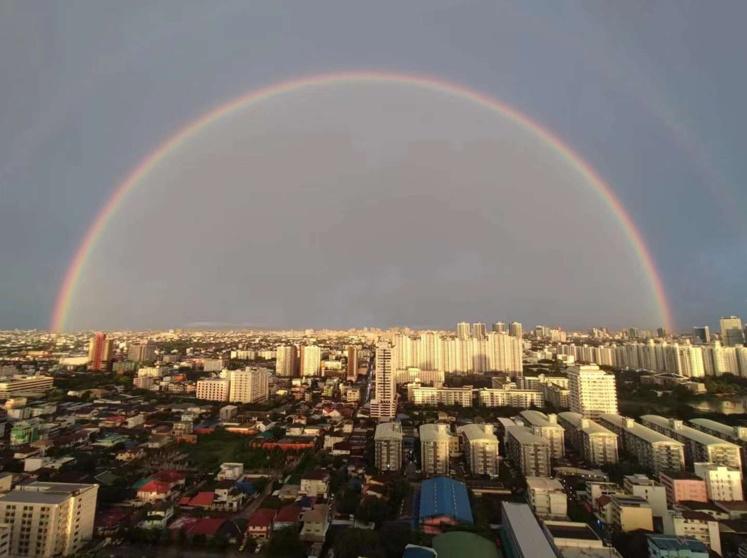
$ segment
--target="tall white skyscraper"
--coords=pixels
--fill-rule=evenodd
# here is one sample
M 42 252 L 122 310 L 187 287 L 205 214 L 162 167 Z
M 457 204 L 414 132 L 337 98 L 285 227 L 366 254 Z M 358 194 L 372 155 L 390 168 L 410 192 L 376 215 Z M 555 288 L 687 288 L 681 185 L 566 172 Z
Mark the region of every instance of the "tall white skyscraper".
M 517 322 L 511 322 L 509 326 L 509 334 L 514 337 L 521 339 L 523 336 L 523 327 L 521 323 Z
M 459 339 L 468 339 L 471 335 L 471 327 L 469 323 L 465 322 L 460 322 L 457 324 L 457 328 L 456 332 Z
M 733 346 L 746 343 L 745 342 L 744 332 L 741 318 L 734 316 L 720 318 L 720 327 L 721 341 L 724 346 Z
M 596 365 L 581 365 L 568 368 L 570 410 L 592 419 L 604 414 L 618 414 L 616 387 L 616 381 L 614 376 L 603 371 Z
M 371 418 L 388 419 L 395 417 L 397 408 L 397 399 L 395 378 L 392 359 L 392 349 L 389 343 L 381 342 L 377 344 L 375 355 L 374 390 L 374 399 L 371 400 L 370 407 Z
M 472 336 L 478 339 L 484 339 L 486 336 L 486 327 L 484 323 L 477 322 L 472 324 Z
M 503 322 L 495 322 L 492 327 L 492 331 L 498 333 L 506 333 L 506 324 Z
M 297 351 L 297 347 L 290 345 L 292 346 L 280 346 L 276 348 L 276 375 L 282 377 L 296 377 L 298 364 Z
M 233 370 L 229 372 L 229 402 L 250 403 L 267 400 L 269 393 L 269 381 L 270 373 L 268 369 L 248 367 L 243 370 Z
M 302 345 L 300 348 L 300 371 L 302 377 L 313 376 L 319 376 L 321 372 L 321 351 L 319 347 L 314 345 Z

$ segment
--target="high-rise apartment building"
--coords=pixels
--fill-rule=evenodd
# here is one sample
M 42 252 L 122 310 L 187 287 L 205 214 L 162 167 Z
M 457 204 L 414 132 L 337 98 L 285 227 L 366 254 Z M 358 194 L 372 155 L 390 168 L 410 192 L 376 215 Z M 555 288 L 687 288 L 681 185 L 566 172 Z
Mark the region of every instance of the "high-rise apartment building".
M 459 339 L 465 340 L 471 337 L 471 325 L 467 322 L 458 322 L 456 331 L 458 340 Z
M 694 327 L 693 332 L 694 338 L 700 342 L 700 343 L 707 344 L 711 342 L 710 330 L 709 326 L 703 326 L 699 327 Z
M 457 429 L 470 471 L 474 475 L 486 475 L 497 476 L 499 463 L 499 444 L 492 424 L 468 424 Z
M 477 322 L 472 324 L 472 336 L 477 339 L 484 339 L 486 336 L 487 330 L 486 332 L 486 327 L 485 323 Z
M 511 322 L 509 326 L 509 334 L 513 337 L 520 339 L 523 337 L 523 327 L 521 323 L 517 322 Z
M 507 333 L 506 328 L 506 324 L 503 322 L 495 322 L 492 327 L 492 331 L 498 333 Z
M 358 348 L 355 346 L 348 346 L 347 349 L 346 378 L 349 380 L 354 381 L 357 379 L 358 369 Z
M 376 428 L 374 437 L 375 451 L 375 465 L 378 471 L 382 472 L 393 471 L 398 471 L 402 468 L 403 454 L 403 436 L 401 424 L 397 422 L 379 423 Z
M 313 376 L 319 376 L 321 372 L 321 350 L 318 346 L 312 345 L 302 345 L 299 352 L 300 370 L 302 377 Z
M 269 385 L 270 371 L 263 368 L 246 367 L 244 370 L 234 370 L 229 372 L 229 402 L 248 403 L 260 402 L 267 400 L 269 396 Z
M 617 463 L 619 458 L 618 443 L 618 435 L 589 418 L 584 418 L 581 414 L 572 412 L 560 412 L 558 416 L 558 422 L 566 431 L 566 437 L 572 446 L 588 463 L 599 466 Z
M 507 456 L 522 472 L 525 477 L 533 476 L 538 477 L 551 477 L 551 450 L 549 442 L 545 439 L 532 433 L 530 429 L 523 426 L 507 426 L 505 430 L 505 443 Z
M 288 346 L 279 346 L 276 350 L 276 375 L 280 377 L 294 377 L 298 375 L 298 355 L 297 348 L 292 345 Z
M 149 342 L 131 344 L 128 351 L 128 360 L 139 363 L 146 362 L 153 362 L 155 359 L 155 345 Z
M 228 401 L 230 384 L 229 379 L 212 378 L 206 379 L 198 380 L 196 384 L 196 392 L 195 396 L 197 399 L 213 401 L 219 401 L 223 402 Z
M 722 344 L 726 346 L 733 346 L 745 343 L 745 339 L 743 327 L 741 319 L 737 316 L 729 316 L 720 318 L 720 334 Z
M 449 432 L 449 426 L 446 424 L 422 424 L 419 429 L 421 452 L 421 469 L 424 474 L 429 475 L 446 475 L 449 471 L 449 464 L 451 441 L 451 436 Z
M 88 359 L 88 369 L 96 371 L 103 371 L 107 369 L 109 364 L 113 357 L 113 341 L 108 339 L 106 333 L 102 332 L 97 332 L 90 340 L 89 344 Z
M 570 396 L 570 410 L 592 419 L 604 414 L 617 414 L 618 410 L 617 400 L 616 383 L 614 375 L 608 374 L 595 365 L 580 365 L 569 368 L 568 372 Z
M 565 429 L 557 423 L 557 415 L 553 414 L 547 415 L 539 411 L 533 410 L 523 410 L 520 414 L 521 419 L 533 433 L 547 440 L 550 445 L 552 459 L 559 459 L 564 456 L 565 438 Z
M 390 344 L 382 342 L 377 344 L 375 355 L 374 390 L 374 398 L 370 403 L 370 414 L 371 418 L 390 419 L 396 415 L 397 403 L 396 385 L 392 359 L 392 349 Z
M 0 521 L 10 526 L 10 556 L 36 556 L 41 557 L 66 556 L 77 553 L 92 537 L 97 500 L 98 485 L 45 482 L 34 482 L 17 488 L 0 496 Z

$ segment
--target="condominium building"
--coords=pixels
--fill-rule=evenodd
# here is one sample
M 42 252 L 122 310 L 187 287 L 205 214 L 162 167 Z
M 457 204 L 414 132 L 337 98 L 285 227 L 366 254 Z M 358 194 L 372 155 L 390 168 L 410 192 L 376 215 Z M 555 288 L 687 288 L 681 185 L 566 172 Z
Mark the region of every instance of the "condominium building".
M 686 425 L 682 420 L 668 418 L 656 415 L 642 415 L 641 422 L 646 426 L 682 442 L 685 446 L 685 453 L 686 463 L 691 466 L 696 462 L 707 462 L 741 469 L 741 453 L 738 445 L 721 439 Z
M 559 459 L 563 457 L 565 453 L 565 431 L 563 427 L 558 424 L 558 418 L 556 414 L 547 415 L 539 411 L 531 410 L 526 410 L 519 413 L 521 418 L 531 430 L 535 434 L 549 441 L 551 452 L 552 459 Z
M 370 403 L 370 414 L 371 418 L 390 419 L 396 415 L 397 401 L 395 378 L 392 359 L 392 347 L 388 343 L 382 342 L 377 345 L 375 353 L 374 396 Z
M 346 376 L 348 380 L 355 381 L 357 380 L 358 368 L 358 347 L 354 346 L 348 346 L 346 351 L 347 355 L 346 370 Z
M 107 338 L 106 333 L 101 332 L 97 332 L 91 338 L 89 342 L 88 361 L 88 369 L 96 371 L 103 371 L 107 369 L 114 355 L 113 341 Z
M 269 396 L 269 386 L 270 370 L 263 368 L 247 367 L 243 370 L 234 370 L 229 372 L 229 402 L 252 403 L 266 401 Z
M 654 531 L 653 522 L 653 515 L 652 508 L 646 500 L 638 496 L 616 494 L 611 496 L 612 518 L 612 527 L 618 531 L 627 532 L 641 530 L 650 531 Z
M 280 377 L 295 377 L 298 372 L 298 352 L 295 346 L 289 345 L 291 346 L 280 346 L 276 348 L 276 375 Z
M 128 360 L 135 362 L 151 362 L 155 360 L 155 345 L 149 342 L 142 343 L 136 343 L 129 346 L 128 351 Z
M 561 519 L 566 517 L 568 509 L 567 504 L 567 495 L 561 482 L 555 479 L 544 477 L 526 477 L 528 501 L 537 516 L 543 519 L 548 519 L 552 518 Z
M 628 494 L 641 497 L 649 503 L 654 517 L 662 517 L 667 509 L 667 501 L 666 490 L 663 485 L 643 474 L 635 474 L 631 475 L 626 475 L 623 480 L 623 487 Z
M 570 444 L 587 463 L 598 466 L 617 463 L 619 458 L 618 445 L 618 435 L 589 418 L 584 418 L 580 413 L 569 412 L 558 413 L 558 422 L 566 431 L 566 437 Z
M 519 408 L 544 407 L 544 398 L 542 392 L 537 390 L 533 390 L 517 389 L 513 384 L 506 384 L 501 388 L 483 388 L 478 391 L 479 404 L 486 407 L 500 407 L 507 406 Z
M 421 469 L 424 474 L 429 475 L 441 475 L 448 474 L 451 442 L 451 437 L 448 424 L 424 424 L 420 426 L 419 431 L 421 450 Z
M 398 471 L 401 469 L 403 460 L 403 436 L 401 424 L 397 422 L 378 423 L 375 432 L 374 440 L 375 446 L 375 465 L 378 471 L 384 472 L 391 471 Z
M 520 469 L 524 476 L 547 477 L 551 476 L 551 450 L 549 442 L 545 439 L 532 433 L 528 428 L 521 426 L 510 426 L 505 429 L 505 439 L 507 458 L 511 460 L 516 467 Z
M 497 476 L 499 464 L 499 444 L 492 425 L 488 424 L 468 424 L 457 429 L 462 443 L 463 452 L 472 475 L 486 475 Z
M 708 514 L 703 512 L 686 510 L 670 510 L 664 515 L 663 528 L 664 534 L 685 538 L 690 538 L 698 540 L 720 555 L 722 555 L 719 526 L 718 521 Z
M 321 350 L 318 346 L 312 345 L 301 345 L 299 352 L 299 361 L 300 373 L 302 377 L 315 376 L 319 376 L 321 373 Z
M 0 382 L 0 399 L 8 399 L 17 395 L 33 393 L 45 393 L 53 388 L 53 378 L 49 376 L 39 375 L 16 375 L 9 378 L 3 378 Z
M 426 387 L 414 384 L 408 387 L 408 399 L 415 405 L 434 406 L 441 405 L 450 406 L 473 407 L 473 389 L 471 385 L 459 387 Z
M 595 365 L 581 365 L 568 368 L 570 406 L 570 410 L 589 418 L 595 418 L 603 414 L 617 414 L 618 410 L 617 401 L 616 382 L 614 376 L 605 372 Z
M 746 343 L 741 319 L 737 316 L 729 316 L 720 318 L 720 334 L 722 344 L 726 346 L 733 346 Z
M 685 467 L 684 444 L 650 428 L 640 424 L 629 418 L 614 414 L 606 414 L 598 417 L 597 422 L 617 434 L 624 450 L 636 456 L 640 466 L 656 474 L 662 471 L 682 471 Z
M 204 400 L 225 402 L 228 401 L 230 384 L 229 380 L 217 378 L 198 380 L 196 386 L 196 398 Z
M 705 481 L 701 477 L 689 472 L 682 471 L 678 472 L 660 472 L 659 479 L 666 492 L 667 503 L 670 507 L 677 503 L 685 501 L 696 502 L 708 502 L 708 494 Z
M 66 556 L 76 553 L 92 538 L 97 499 L 98 484 L 78 484 L 43 482 L 34 482 L 17 488 L 0 496 L 0 522 L 10 526 L 10 556 L 36 556 L 41 557 Z
M 743 426 L 731 426 L 709 419 L 699 418 L 689 420 L 690 425 L 696 429 L 716 437 L 736 444 L 740 446 L 740 454 L 743 467 L 747 466 L 747 427 Z
M 706 489 L 709 499 L 715 501 L 743 501 L 742 475 L 741 470 L 734 468 L 718 465 L 711 463 L 694 463 L 694 471 L 697 476 L 703 479 L 706 485 Z
M 445 374 L 443 370 L 425 370 L 415 367 L 408 367 L 410 368 L 396 370 L 395 375 L 396 384 L 407 384 L 411 383 L 439 387 L 445 382 Z

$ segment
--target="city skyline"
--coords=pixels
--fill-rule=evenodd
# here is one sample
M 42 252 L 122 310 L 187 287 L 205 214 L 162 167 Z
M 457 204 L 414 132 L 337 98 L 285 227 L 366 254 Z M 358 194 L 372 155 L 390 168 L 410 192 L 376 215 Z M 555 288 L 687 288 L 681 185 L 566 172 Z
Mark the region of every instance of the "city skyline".
M 637 326 L 685 331 L 746 310 L 741 278 L 745 276 L 745 164 L 738 152 L 745 114 L 740 108 L 747 84 L 736 68 L 744 40 L 737 25 L 744 5 L 722 11 L 663 2 L 640 13 L 623 6 L 564 5 L 561 18 L 553 7 L 438 2 L 399 7 L 397 23 L 387 16 L 388 5 L 360 7 L 366 18 L 340 3 L 318 8 L 245 5 L 227 1 L 218 9 L 180 5 L 182 20 L 150 26 L 154 13 L 168 13 L 170 4 L 121 12 L 84 4 L 70 7 L 71 22 L 46 3 L 3 6 L 0 58 L 9 81 L 0 111 L 4 124 L 0 139 L 0 185 L 3 193 L 0 250 L 9 264 L 0 268 L 0 328 L 157 329 L 208 323 L 252 324 L 268 328 L 380 326 L 447 327 L 455 315 L 510 315 L 525 323 L 550 323 L 572 328 Z M 209 40 L 207 49 L 189 40 L 198 28 Z M 283 20 L 293 33 L 266 34 Z M 443 41 L 445 21 L 460 42 Z M 120 24 L 125 33 L 101 35 Z M 718 103 L 709 84 L 718 84 Z M 688 21 L 701 23 L 690 33 Z

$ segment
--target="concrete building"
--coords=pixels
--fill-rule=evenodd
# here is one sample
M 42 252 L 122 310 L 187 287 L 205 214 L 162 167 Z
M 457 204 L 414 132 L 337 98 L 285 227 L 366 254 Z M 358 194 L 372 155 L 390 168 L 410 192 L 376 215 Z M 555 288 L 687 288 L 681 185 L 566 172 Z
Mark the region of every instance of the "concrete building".
M 544 397 L 542 391 L 536 390 L 517 389 L 513 384 L 506 384 L 501 388 L 483 388 L 478 391 L 479 404 L 486 407 L 502 407 L 507 406 L 519 408 L 544 407 Z
M 294 377 L 298 375 L 298 360 L 297 347 L 290 345 L 292 346 L 280 346 L 276 348 L 276 375 L 280 377 Z
M 382 342 L 377 345 L 375 353 L 374 396 L 370 403 L 370 415 L 372 418 L 387 419 L 391 419 L 395 417 L 397 408 L 397 398 L 395 377 L 392 359 L 392 348 L 390 344 Z
M 601 415 L 596 419 L 601 425 L 616 433 L 622 442 L 622 447 L 628 452 L 635 455 L 640 465 L 655 474 L 665 471 L 680 471 L 685 469 L 684 447 L 682 443 L 643 425 L 637 423 L 632 419 L 618 415 Z
M 667 509 L 667 499 L 665 487 L 659 483 L 643 474 L 626 475 L 623 480 L 623 487 L 628 494 L 640 497 L 648 502 L 652 510 L 653 516 L 661 518 L 665 513 Z
M 106 333 L 100 332 L 96 332 L 91 338 L 89 342 L 88 361 L 88 366 L 89 370 L 98 371 L 102 371 L 107 370 L 110 362 L 114 356 L 113 340 L 107 339 Z
M 556 414 L 547 415 L 539 411 L 531 410 L 524 410 L 520 414 L 521 419 L 530 429 L 534 434 L 546 439 L 550 443 L 551 457 L 554 459 L 561 459 L 565 454 L 565 431 L 563 427 L 558 424 L 558 418 Z
M 568 509 L 567 504 L 567 495 L 562 484 L 558 480 L 545 477 L 526 477 L 527 489 L 527 496 L 529 504 L 537 516 L 544 519 L 554 518 L 559 519 L 566 518 Z
M 510 426 L 505 429 L 506 433 L 505 443 L 507 456 L 525 477 L 551 477 L 551 450 L 549 442 L 545 439 L 532 433 L 528 428 L 521 426 Z
M 436 406 L 438 405 L 451 406 L 472 407 L 474 389 L 470 386 L 454 387 L 427 387 L 416 385 L 408 388 L 408 398 L 413 404 L 423 406 Z
M 731 426 L 710 419 L 702 418 L 696 418 L 688 421 L 692 427 L 706 433 L 726 441 L 728 441 L 740 446 L 740 455 L 743 467 L 747 466 L 747 427 L 743 426 Z M 747 366 L 744 367 L 745 371 L 747 371 Z
M 729 316 L 720 318 L 720 331 L 721 343 L 725 346 L 735 346 L 746 343 L 741 318 L 734 316 Z
M 696 475 L 704 480 L 709 500 L 716 501 L 743 501 L 742 474 L 740 469 L 732 468 L 711 463 L 694 463 L 694 471 Z
M 502 526 L 509 549 L 506 555 L 518 558 L 556 558 L 557 556 L 531 509 L 527 504 L 509 502 L 503 501 L 501 505 L 502 517 Z
M 449 462 L 452 438 L 447 424 L 422 424 L 419 429 L 421 452 L 421 469 L 424 474 L 429 475 L 443 475 L 449 473 Z
M 299 363 L 300 373 L 302 377 L 317 376 L 321 375 L 321 349 L 315 345 L 302 345 L 299 350 Z
M 560 558 L 623 558 L 613 547 L 607 546 L 589 524 L 569 521 L 546 520 L 542 522 L 545 533 Z
M 741 455 L 739 446 L 730 442 L 725 441 L 709 434 L 686 425 L 682 420 L 668 418 L 656 415 L 643 415 L 640 420 L 644 425 L 681 442 L 685 445 L 685 455 L 686 463 L 691 466 L 696 462 L 707 462 L 741 469 Z
M 228 379 L 213 378 L 209 379 L 197 380 L 195 398 L 204 400 L 226 402 L 228 401 L 230 384 Z
M 618 445 L 618 435 L 591 419 L 584 418 L 580 413 L 569 412 L 558 413 L 558 423 L 566 430 L 566 437 L 570 444 L 587 463 L 594 465 L 605 465 L 617 463 L 619 458 Z
M 358 372 L 358 347 L 352 345 L 347 347 L 346 351 L 347 355 L 346 370 L 346 378 L 351 381 L 356 381 Z
M 585 417 L 594 419 L 603 414 L 618 414 L 616 383 L 614 376 L 603 371 L 596 365 L 580 365 L 568 368 L 570 399 L 570 410 L 583 415 Z
M 686 510 L 669 510 L 664 518 L 663 525 L 663 532 L 667 535 L 673 535 L 679 537 L 695 539 L 701 542 L 720 555 L 722 554 L 718 521 L 706 513 L 702 512 Z
M 15 376 L 3 378 L 0 382 L 0 399 L 8 399 L 25 394 L 43 394 L 49 391 L 53 388 L 53 377 L 42 375 L 15 375 Z
M 78 484 L 43 482 L 31 482 L 0 496 L 0 513 L 3 523 L 10 526 L 10 556 L 37 556 L 41 557 L 66 556 L 77 553 L 92 537 L 97 500 L 98 484 Z
M 144 343 L 136 343 L 129 346 L 128 351 L 128 360 L 139 363 L 146 362 L 152 362 L 156 359 L 155 349 L 155 345 L 148 341 Z
M 678 537 L 673 535 L 664 535 L 656 534 L 647 536 L 647 541 L 649 558 L 709 558 L 710 553 L 707 546 L 700 541 L 694 539 Z
M 243 370 L 233 370 L 229 372 L 229 402 L 252 403 L 266 401 L 269 396 L 269 388 L 270 370 L 263 368 L 247 367 Z
M 461 439 L 463 449 L 470 471 L 474 475 L 484 475 L 497 476 L 499 464 L 499 443 L 494 431 L 494 427 L 489 424 L 468 424 L 457 429 Z
M 667 503 L 670 507 L 682 501 L 708 502 L 708 494 L 706 484 L 704 480 L 693 473 L 681 471 L 679 472 L 661 472 L 659 475 L 660 482 L 664 486 L 666 493 Z
M 397 471 L 401 470 L 403 459 L 403 436 L 401 424 L 397 422 L 378 423 L 375 432 L 374 440 L 375 446 L 375 466 L 380 472 Z
M 616 494 L 611 496 L 612 518 L 612 525 L 615 530 L 626 532 L 640 530 L 653 531 L 653 513 L 651 507 L 642 497 Z

